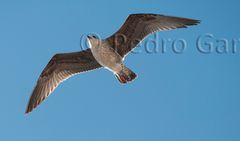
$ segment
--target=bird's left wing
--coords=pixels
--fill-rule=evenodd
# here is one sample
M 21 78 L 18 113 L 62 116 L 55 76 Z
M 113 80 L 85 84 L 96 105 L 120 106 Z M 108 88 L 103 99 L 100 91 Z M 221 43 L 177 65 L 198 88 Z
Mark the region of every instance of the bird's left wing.
M 129 15 L 125 22 L 119 30 L 114 34 L 108 38 L 107 39 L 112 45 L 115 50 L 123 57 L 134 48 L 148 35 L 158 31 L 166 30 L 170 30 L 180 28 L 184 28 L 191 25 L 196 25 L 201 21 L 197 20 L 178 17 L 153 14 L 132 14 L 130 15 Z
M 75 74 L 95 69 L 102 67 L 101 66 L 95 59 L 92 54 L 90 49 L 88 49 L 80 52 L 70 53 L 58 54 L 54 55 L 50 61 L 41 74 L 33 91 L 28 104 L 26 111 L 26 114 L 30 112 L 35 108 L 52 93 L 57 86 L 63 81 Z

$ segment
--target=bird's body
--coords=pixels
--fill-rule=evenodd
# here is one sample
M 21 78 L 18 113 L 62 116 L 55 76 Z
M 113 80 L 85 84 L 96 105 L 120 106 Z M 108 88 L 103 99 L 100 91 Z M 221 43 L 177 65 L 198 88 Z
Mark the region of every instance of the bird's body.
M 103 67 L 109 70 L 114 73 L 114 74 L 121 83 L 126 83 L 136 78 L 136 74 L 124 65 L 123 61 L 127 54 L 133 49 L 147 36 L 155 32 L 165 30 L 169 30 L 179 28 L 184 28 L 191 25 L 196 25 L 200 21 L 191 19 L 169 16 L 160 15 L 154 14 L 131 14 L 127 19 L 123 25 L 116 33 L 109 37 L 105 39 L 98 39 L 93 36 L 89 36 L 88 39 L 90 49 L 85 50 L 80 52 L 59 54 L 54 55 L 50 61 L 41 74 L 30 98 L 27 108 L 26 113 L 30 112 L 41 103 L 44 99 L 48 97 L 60 83 L 73 75 Z
M 116 52 L 115 51 L 111 46 L 106 40 L 102 40 L 96 39 L 90 37 L 88 38 L 89 42 L 89 45 L 92 53 L 94 57 L 100 65 L 104 66 L 103 67 L 108 69 L 114 73 L 116 73 L 121 70 L 121 68 L 123 64 L 123 58 Z M 94 43 L 97 42 L 99 43 Z
M 137 75 L 133 72 L 123 64 L 123 57 L 119 55 L 117 51 L 113 48 L 111 43 L 107 40 L 101 40 L 94 37 L 89 36 L 88 39 L 89 45 L 92 53 L 97 62 L 102 66 L 107 69 L 114 73 L 115 75 L 121 83 L 126 83 L 129 81 L 133 80 L 136 76 Z

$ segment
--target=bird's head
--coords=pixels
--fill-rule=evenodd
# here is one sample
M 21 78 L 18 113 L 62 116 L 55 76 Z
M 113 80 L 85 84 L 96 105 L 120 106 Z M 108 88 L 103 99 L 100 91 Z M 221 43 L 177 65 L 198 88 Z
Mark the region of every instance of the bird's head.
M 100 45 L 101 44 L 101 40 L 95 35 L 88 35 L 87 38 L 88 41 L 90 46 L 95 46 L 95 47 Z

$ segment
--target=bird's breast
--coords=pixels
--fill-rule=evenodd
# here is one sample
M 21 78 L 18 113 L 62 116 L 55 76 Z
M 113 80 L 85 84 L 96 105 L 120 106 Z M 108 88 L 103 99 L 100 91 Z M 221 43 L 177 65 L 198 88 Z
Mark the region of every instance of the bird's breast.
M 98 62 L 100 64 L 104 67 L 105 67 L 111 70 L 116 70 L 116 66 L 119 66 L 119 64 L 122 64 L 122 60 L 121 56 L 116 53 L 112 48 L 104 46 L 97 47 L 93 47 L 92 45 L 91 50 L 93 55 Z

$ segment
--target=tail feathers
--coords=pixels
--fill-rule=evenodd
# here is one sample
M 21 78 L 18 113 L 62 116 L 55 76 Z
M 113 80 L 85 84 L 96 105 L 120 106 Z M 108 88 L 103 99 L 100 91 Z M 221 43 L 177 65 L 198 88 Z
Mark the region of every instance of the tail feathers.
M 137 75 L 132 71 L 129 69 L 125 67 L 123 70 L 116 74 L 116 76 L 119 81 L 119 82 L 124 84 L 131 81 L 135 79 Z

